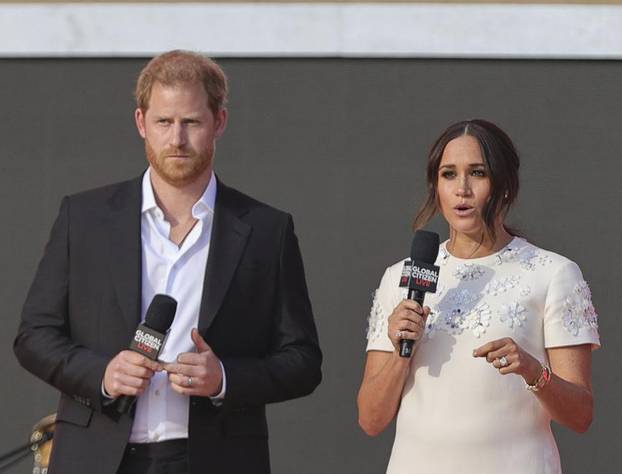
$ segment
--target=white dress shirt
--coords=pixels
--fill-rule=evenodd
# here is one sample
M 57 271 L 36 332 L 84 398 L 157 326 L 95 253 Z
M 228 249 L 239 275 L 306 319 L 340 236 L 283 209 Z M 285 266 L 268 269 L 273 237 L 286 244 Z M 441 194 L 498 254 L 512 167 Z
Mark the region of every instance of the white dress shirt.
M 196 351 L 195 346 L 191 338 L 191 329 L 197 327 L 210 242 L 217 188 L 217 183 L 213 173 L 204 193 L 192 208 L 192 215 L 198 221 L 179 247 L 169 239 L 170 226 L 156 202 L 150 178 L 151 168 L 144 173 L 142 188 L 141 234 L 142 242 L 142 295 L 141 316 L 144 321 L 147 308 L 156 293 L 171 295 L 179 304 L 167 339 L 159 358 L 162 362 L 174 362 L 180 353 Z M 177 393 L 171 388 L 166 372 L 155 373 L 146 392 L 137 399 L 136 413 L 130 437 L 130 442 L 140 443 L 164 441 L 169 439 L 188 438 L 189 397 Z M 225 384 L 223 371 L 223 390 L 216 398 L 224 397 Z

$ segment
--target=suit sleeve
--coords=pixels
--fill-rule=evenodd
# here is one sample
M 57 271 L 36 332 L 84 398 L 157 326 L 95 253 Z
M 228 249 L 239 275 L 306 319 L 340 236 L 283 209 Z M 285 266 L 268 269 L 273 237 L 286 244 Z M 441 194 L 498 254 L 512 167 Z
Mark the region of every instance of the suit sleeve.
M 303 264 L 291 217 L 289 215 L 281 237 L 277 297 L 278 301 L 274 327 L 272 351 L 264 358 L 223 358 L 227 381 L 227 392 L 224 404 L 246 404 L 255 405 L 281 401 L 303 396 L 312 392 L 321 380 L 321 365 L 322 357 L 305 280 Z
M 69 243 L 70 215 L 70 198 L 63 198 L 59 214 L 53 226 L 50 237 L 23 306 L 21 321 L 14 344 L 14 351 L 21 365 L 36 376 L 82 404 L 101 411 L 101 383 L 109 358 L 105 356 L 97 354 L 72 340 L 69 313 L 69 277 L 70 247 Z

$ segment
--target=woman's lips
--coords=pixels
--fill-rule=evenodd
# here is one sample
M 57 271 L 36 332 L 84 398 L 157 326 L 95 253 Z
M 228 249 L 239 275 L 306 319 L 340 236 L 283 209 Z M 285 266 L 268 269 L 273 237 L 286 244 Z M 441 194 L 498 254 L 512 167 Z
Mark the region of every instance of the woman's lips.
M 469 216 L 475 212 L 475 208 L 467 205 L 458 205 L 453 208 L 455 214 L 460 217 L 464 217 Z

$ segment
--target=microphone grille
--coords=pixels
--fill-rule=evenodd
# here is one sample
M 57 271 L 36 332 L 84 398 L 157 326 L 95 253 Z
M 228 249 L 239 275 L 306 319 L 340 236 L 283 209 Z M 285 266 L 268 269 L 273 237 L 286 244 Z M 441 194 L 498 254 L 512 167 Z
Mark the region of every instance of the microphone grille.
M 438 255 L 440 242 L 439 236 L 437 233 L 423 230 L 417 230 L 414 235 L 411 247 L 411 259 L 414 261 L 418 261 L 430 264 L 434 264 Z
M 177 301 L 173 298 L 167 295 L 161 294 L 156 294 L 148 307 L 145 318 L 145 325 L 150 328 L 155 330 L 161 333 L 165 333 L 170 327 L 173 321 L 176 311 L 177 305 Z

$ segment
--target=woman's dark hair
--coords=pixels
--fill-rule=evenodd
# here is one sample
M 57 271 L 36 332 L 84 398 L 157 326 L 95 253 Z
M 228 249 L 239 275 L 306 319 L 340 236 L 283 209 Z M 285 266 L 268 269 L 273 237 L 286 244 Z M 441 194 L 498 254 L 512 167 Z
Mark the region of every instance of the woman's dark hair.
M 506 216 L 518 194 L 519 188 L 519 172 L 520 160 L 514 144 L 506 133 L 493 123 L 480 119 L 474 119 L 458 122 L 448 127 L 433 144 L 428 157 L 427 174 L 428 197 L 419 211 L 413 223 L 413 229 L 418 230 L 425 226 L 439 209 L 437 186 L 439 168 L 444 151 L 448 143 L 456 138 L 467 135 L 476 139 L 479 143 L 490 181 L 491 185 L 491 191 L 490 198 L 484 209 L 483 216 L 484 223 L 492 240 L 496 240 L 495 221 L 498 215 Z

